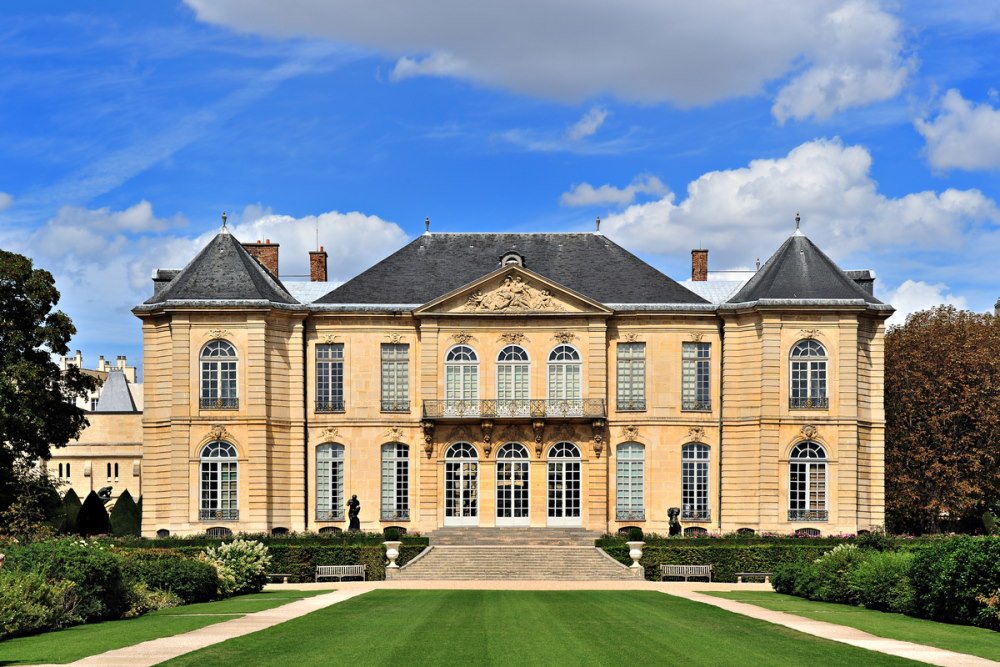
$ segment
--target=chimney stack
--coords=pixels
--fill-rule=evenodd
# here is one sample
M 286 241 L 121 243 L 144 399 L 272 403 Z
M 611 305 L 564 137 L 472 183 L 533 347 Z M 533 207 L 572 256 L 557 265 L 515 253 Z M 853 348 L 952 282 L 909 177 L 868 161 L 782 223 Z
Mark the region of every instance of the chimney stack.
M 708 249 L 694 249 L 691 251 L 692 259 L 692 264 L 691 281 L 707 281 L 708 277 Z
M 255 259 L 276 278 L 278 277 L 279 255 L 279 244 L 270 242 L 270 239 L 266 239 L 263 243 L 259 240 L 255 243 L 242 243 L 243 246 L 251 256 Z
M 327 263 L 328 255 L 321 245 L 319 251 L 309 251 L 310 277 L 310 281 L 315 282 L 327 282 Z

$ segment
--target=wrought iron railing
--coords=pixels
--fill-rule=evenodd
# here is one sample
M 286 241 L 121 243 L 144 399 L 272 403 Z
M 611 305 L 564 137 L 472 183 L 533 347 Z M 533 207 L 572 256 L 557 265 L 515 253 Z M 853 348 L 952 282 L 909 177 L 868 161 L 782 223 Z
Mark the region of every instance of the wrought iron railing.
M 682 400 L 682 410 L 689 411 L 711 411 L 711 401 L 687 400 Z
M 316 509 L 316 521 L 344 521 L 344 511 L 341 509 Z
M 788 510 L 788 521 L 827 521 L 828 517 L 828 510 L 821 510 L 814 509 L 810 510 Z
M 696 521 L 711 521 L 711 514 L 709 509 L 682 509 L 681 516 L 681 520 Z
M 602 418 L 606 417 L 606 405 L 604 399 L 571 399 L 549 400 L 544 399 L 514 400 L 486 399 L 482 400 L 423 400 L 423 414 L 425 418 L 520 418 Z
M 795 409 L 827 409 L 829 406 L 829 401 L 828 397 L 790 397 L 790 408 Z
M 345 404 L 343 399 L 318 399 L 316 402 L 316 413 L 337 413 L 345 411 Z
M 226 410 L 235 410 L 239 408 L 239 399 L 236 397 L 201 397 L 200 402 L 200 409 Z
M 407 400 L 381 400 L 381 412 L 400 413 L 408 413 L 410 410 L 410 402 Z
M 616 509 L 616 521 L 645 521 L 645 514 L 644 509 L 640 510 L 634 510 Z
M 404 509 L 383 509 L 381 511 L 381 521 L 408 521 L 410 518 L 410 513 L 408 508 Z
M 202 521 L 229 520 L 239 520 L 239 509 L 201 509 L 199 512 L 199 520 Z
M 618 399 L 616 405 L 617 411 L 646 411 L 646 404 L 644 400 L 628 400 Z

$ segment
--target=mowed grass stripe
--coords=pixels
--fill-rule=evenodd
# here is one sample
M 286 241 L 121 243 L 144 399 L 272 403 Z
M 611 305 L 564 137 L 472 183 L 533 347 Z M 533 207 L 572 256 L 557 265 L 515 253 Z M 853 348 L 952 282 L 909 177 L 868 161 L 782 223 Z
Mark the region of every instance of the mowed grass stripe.
M 165 664 L 195 666 L 244 664 L 263 665 L 318 664 L 382 665 L 395 664 L 440 665 L 618 665 L 658 663 L 696 665 L 897 665 L 917 663 L 818 638 L 706 605 L 652 591 L 379 591 L 375 591 L 261 631 L 233 639 L 177 658 Z
M 879 637 L 917 643 L 985 658 L 1000 662 L 1000 633 L 981 628 L 937 622 L 898 614 L 882 612 L 849 605 L 811 601 L 799 597 L 764 591 L 733 591 L 708 593 L 717 597 L 749 603 L 771 610 L 786 612 L 814 620 L 819 620 L 855 628 Z

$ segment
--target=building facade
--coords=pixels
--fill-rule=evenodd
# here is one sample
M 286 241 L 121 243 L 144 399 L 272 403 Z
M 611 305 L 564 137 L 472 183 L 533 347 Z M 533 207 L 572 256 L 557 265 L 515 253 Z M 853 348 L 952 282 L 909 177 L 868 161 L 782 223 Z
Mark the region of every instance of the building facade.
M 397 526 L 424 533 L 445 526 L 579 526 L 601 532 L 637 525 L 649 532 L 667 532 L 669 508 L 677 508 L 684 531 L 857 532 L 883 524 L 883 334 L 891 307 L 873 298 L 870 271 L 845 273 L 798 231 L 757 272 L 708 280 L 707 251 L 692 251 L 692 280 L 677 283 L 600 234 L 425 234 L 341 286 L 326 282 L 326 252 L 311 252 L 312 282 L 280 281 L 277 243 L 240 243 L 224 229 L 186 267 L 154 274 L 154 296 L 133 310 L 143 323 L 145 386 L 143 423 L 144 535 L 346 529 L 346 502 L 357 495 L 363 530 Z

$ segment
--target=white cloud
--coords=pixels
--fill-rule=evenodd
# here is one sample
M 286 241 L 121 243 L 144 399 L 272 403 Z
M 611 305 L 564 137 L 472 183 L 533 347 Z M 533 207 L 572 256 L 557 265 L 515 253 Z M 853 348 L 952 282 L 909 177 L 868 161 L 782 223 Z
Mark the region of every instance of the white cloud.
M 570 140 L 577 141 L 584 138 L 589 137 L 596 133 L 603 124 L 610 112 L 603 108 L 597 107 L 593 107 L 587 112 L 574 124 L 567 130 L 566 135 Z
M 760 94 L 767 85 L 793 74 L 790 86 L 781 92 L 774 113 L 779 119 L 821 116 L 896 95 L 905 76 L 899 22 L 876 0 L 773 0 L 762 4 L 737 0 L 710 0 L 695 3 L 634 0 L 612 3 L 601 0 L 514 0 L 504 3 L 480 3 L 455 0 L 422 3 L 405 0 L 370 0 L 366 2 L 318 2 L 314 0 L 186 0 L 200 20 L 238 30 L 282 37 L 303 36 L 352 43 L 397 60 L 392 79 L 399 80 L 421 75 L 451 76 L 551 99 L 578 100 L 604 94 L 639 102 L 669 102 L 683 106 L 705 104 L 735 96 Z
M 945 94 L 935 117 L 930 119 L 919 119 L 915 121 L 916 128 L 926 140 L 926 154 L 932 166 L 941 169 L 956 168 L 968 170 L 1000 168 L 1000 110 L 987 103 L 976 105 L 962 97 L 958 90 L 952 89 Z
M 952 305 L 960 309 L 968 308 L 967 298 L 961 296 L 957 296 L 949 292 L 948 286 L 942 283 L 930 284 L 923 281 L 906 280 L 895 289 L 879 297 L 891 304 L 897 309 L 887 322 L 890 325 L 903 324 L 909 314 L 941 305 Z
M 638 176 L 628 187 L 620 188 L 607 184 L 595 188 L 587 182 L 574 185 L 569 191 L 562 194 L 560 198 L 560 204 L 564 206 L 588 206 L 608 204 L 621 206 L 633 203 L 638 195 L 642 194 L 663 197 L 669 194 L 669 190 L 657 177 L 650 175 Z
M 11 204 L 13 200 L 12 196 L 4 192 L 0 192 L 0 212 L 6 208 Z
M 705 173 L 688 185 L 686 198 L 678 202 L 672 194 L 653 202 L 633 205 L 605 220 L 604 230 L 628 246 L 652 253 L 686 253 L 695 238 L 712 250 L 713 266 L 751 266 L 756 258 L 766 259 L 794 229 L 792 221 L 795 211 L 802 211 L 804 232 L 835 258 L 870 249 L 893 251 L 917 249 L 942 252 L 962 247 L 968 227 L 984 221 L 1000 222 L 1000 212 L 996 203 L 976 189 L 914 192 L 895 199 L 880 193 L 870 173 L 871 156 L 863 146 L 845 146 L 839 139 L 807 141 L 782 158 L 752 160 L 747 167 Z

